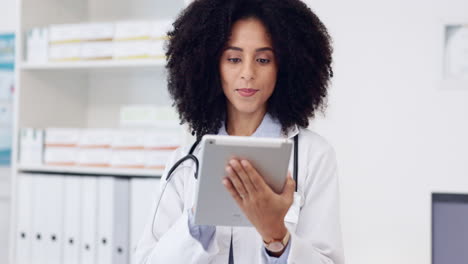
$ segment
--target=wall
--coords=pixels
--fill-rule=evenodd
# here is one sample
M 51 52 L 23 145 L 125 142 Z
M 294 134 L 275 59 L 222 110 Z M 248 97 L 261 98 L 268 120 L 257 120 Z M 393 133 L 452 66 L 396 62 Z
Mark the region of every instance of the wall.
M 335 54 L 335 76 L 330 93 L 329 108 L 325 118 L 319 117 L 311 127 L 330 140 L 337 151 L 339 165 L 342 201 L 342 220 L 347 264 L 399 264 L 430 263 L 431 250 L 430 235 L 430 192 L 435 191 L 455 191 L 468 193 L 468 87 L 449 89 L 441 83 L 441 71 L 444 21 L 468 22 L 468 2 L 452 0 L 375 1 L 369 0 L 346 1 L 326 0 L 306 1 L 328 27 L 334 40 Z

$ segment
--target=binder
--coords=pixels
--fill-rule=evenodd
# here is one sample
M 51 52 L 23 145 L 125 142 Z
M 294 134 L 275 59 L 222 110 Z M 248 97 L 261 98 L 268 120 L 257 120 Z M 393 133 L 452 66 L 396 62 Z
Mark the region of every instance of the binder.
M 66 175 L 64 179 L 64 213 L 63 220 L 64 224 L 63 247 L 63 264 L 80 264 L 81 227 L 80 223 L 81 215 L 81 203 L 82 181 L 81 177 Z
M 129 225 L 128 217 L 129 213 L 129 180 L 124 178 L 104 177 L 99 177 L 98 182 L 98 231 L 97 229 L 98 237 L 97 263 L 102 264 L 127 264 L 129 259 L 128 241 Z
M 20 264 L 31 264 L 31 251 L 33 234 L 32 229 L 32 192 L 33 184 L 31 175 L 27 174 L 17 174 L 17 214 L 15 218 L 17 222 L 16 226 L 15 239 L 15 263 Z
M 160 178 L 132 178 L 130 181 L 130 242 L 130 254 L 131 264 L 137 264 L 134 257 L 135 250 L 144 230 L 144 228 L 152 212 L 153 207 L 152 206 L 156 204 L 156 198 L 159 191 L 159 186 Z
M 83 264 L 96 264 L 97 240 L 96 234 L 97 230 L 97 177 L 82 177 L 82 195 L 81 200 L 82 204 L 81 217 L 81 223 L 82 227 L 81 231 L 82 239 L 81 238 L 80 253 L 81 257 L 80 262 Z
M 46 249 L 44 241 L 45 233 L 44 227 L 46 223 L 45 215 L 43 206 L 42 193 L 44 192 L 45 186 L 44 182 L 42 180 L 42 176 L 38 174 L 32 174 L 32 217 L 33 221 L 32 224 L 33 236 L 31 246 L 31 260 L 34 260 L 34 264 L 46 264 L 45 259 L 45 249 Z
M 32 259 L 35 264 L 57 264 L 61 263 L 62 229 L 62 218 L 63 216 L 62 205 L 63 177 L 57 176 L 38 174 L 33 174 L 33 187 L 32 191 L 33 199 L 32 207 L 33 217 L 33 228 L 34 236 L 32 244 Z
M 46 213 L 44 218 L 45 222 L 45 235 L 44 239 L 45 247 L 45 259 L 47 264 L 61 264 L 62 257 L 63 237 L 63 200 L 64 178 L 62 175 L 46 175 L 41 179 L 44 181 L 46 189 L 44 189 L 42 194 L 43 198 L 43 207 L 45 208 L 44 213 Z

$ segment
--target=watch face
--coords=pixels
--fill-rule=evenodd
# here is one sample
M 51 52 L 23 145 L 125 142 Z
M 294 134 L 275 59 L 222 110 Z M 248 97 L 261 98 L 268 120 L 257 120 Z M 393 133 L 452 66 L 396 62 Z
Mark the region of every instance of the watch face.
M 271 242 L 268 246 L 268 250 L 272 252 L 280 252 L 284 247 L 284 245 L 280 242 L 274 241 L 276 242 Z

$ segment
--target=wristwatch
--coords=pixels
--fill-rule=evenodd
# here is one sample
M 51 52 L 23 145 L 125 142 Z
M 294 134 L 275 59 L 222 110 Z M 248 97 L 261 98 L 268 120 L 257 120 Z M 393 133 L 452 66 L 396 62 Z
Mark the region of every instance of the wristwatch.
M 290 234 L 288 230 L 284 238 L 280 239 L 273 239 L 270 241 L 269 242 L 263 241 L 265 247 L 268 251 L 273 252 L 275 253 L 280 252 L 284 249 L 288 242 L 290 237 Z

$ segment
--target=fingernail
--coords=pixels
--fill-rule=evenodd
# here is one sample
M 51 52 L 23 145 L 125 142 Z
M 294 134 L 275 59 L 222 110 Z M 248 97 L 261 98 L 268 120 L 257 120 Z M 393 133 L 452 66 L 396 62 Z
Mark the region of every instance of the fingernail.
M 243 166 L 248 166 L 248 162 L 246 160 L 242 160 L 241 163 Z
M 230 171 L 230 167 L 228 165 L 225 169 L 225 171 L 229 173 Z

